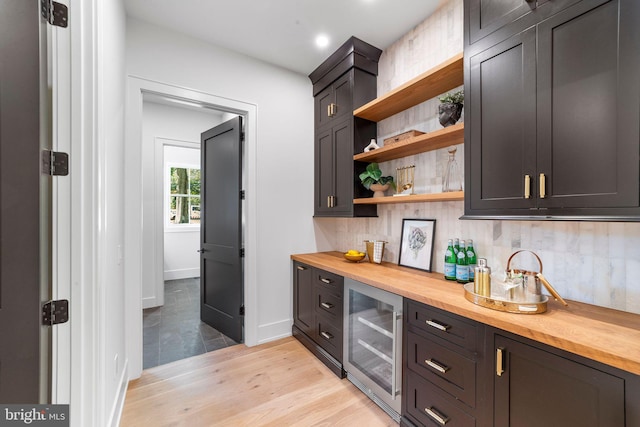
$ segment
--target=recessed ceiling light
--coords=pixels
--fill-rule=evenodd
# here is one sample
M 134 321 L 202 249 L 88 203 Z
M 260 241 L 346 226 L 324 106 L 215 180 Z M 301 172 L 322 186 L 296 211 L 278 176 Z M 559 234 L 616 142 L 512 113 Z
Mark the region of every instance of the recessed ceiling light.
M 329 40 L 327 36 L 325 35 L 318 35 L 315 40 L 316 45 L 321 48 L 328 46 L 329 42 Z

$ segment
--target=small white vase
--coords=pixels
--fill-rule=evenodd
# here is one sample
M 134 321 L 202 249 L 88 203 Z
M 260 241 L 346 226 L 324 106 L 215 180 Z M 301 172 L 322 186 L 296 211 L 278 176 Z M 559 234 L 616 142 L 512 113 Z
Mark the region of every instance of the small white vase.
M 385 191 L 389 188 L 390 184 L 386 183 L 388 184 L 372 184 L 370 185 L 370 189 L 374 191 L 374 193 L 373 197 L 384 197 L 385 195 Z

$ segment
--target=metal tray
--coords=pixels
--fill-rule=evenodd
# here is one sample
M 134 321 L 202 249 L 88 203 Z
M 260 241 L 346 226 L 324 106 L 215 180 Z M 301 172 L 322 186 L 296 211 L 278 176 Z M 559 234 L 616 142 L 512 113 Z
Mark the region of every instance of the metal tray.
M 537 314 L 547 312 L 547 306 L 548 298 L 546 295 L 542 295 L 540 301 L 536 302 L 521 302 L 495 297 L 487 297 L 474 293 L 474 283 L 468 283 L 464 285 L 465 297 L 467 300 L 477 305 L 499 311 L 521 314 Z

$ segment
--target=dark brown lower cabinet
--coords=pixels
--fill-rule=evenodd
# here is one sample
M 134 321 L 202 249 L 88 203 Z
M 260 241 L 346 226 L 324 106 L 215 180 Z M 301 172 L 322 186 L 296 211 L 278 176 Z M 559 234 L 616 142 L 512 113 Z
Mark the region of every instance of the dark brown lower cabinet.
M 501 335 L 495 335 L 496 363 L 496 371 L 493 376 L 495 385 L 495 427 L 526 427 L 530 426 L 561 427 L 619 427 L 637 425 L 625 423 L 625 378 L 550 352 Z
M 405 318 L 403 340 L 403 407 L 401 426 L 425 426 L 470 427 L 488 425 L 484 421 L 489 419 L 492 399 L 490 398 L 491 388 L 486 380 L 487 362 L 484 350 L 485 328 L 483 324 L 405 298 L 404 313 Z
M 640 376 L 519 336 L 410 300 L 405 300 L 405 316 L 403 342 L 403 402 L 401 426 L 541 427 L 640 427 Z
M 293 306 L 294 322 L 292 328 L 292 335 L 296 338 L 339 377 L 344 378 L 345 374 L 342 362 L 343 340 L 343 307 L 344 277 L 297 262 L 293 262 L 293 269 L 294 302 Z

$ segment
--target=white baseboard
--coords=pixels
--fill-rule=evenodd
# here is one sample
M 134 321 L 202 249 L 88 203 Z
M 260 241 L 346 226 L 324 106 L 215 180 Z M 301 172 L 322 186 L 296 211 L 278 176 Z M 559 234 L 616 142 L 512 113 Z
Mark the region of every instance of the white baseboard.
M 155 307 L 159 305 L 157 302 L 157 298 L 154 296 L 152 297 L 147 297 L 142 299 L 142 308 L 145 309 Z
M 111 427 L 119 427 L 124 406 L 127 388 L 128 388 L 128 358 L 123 367 L 119 383 L 118 392 L 110 414 L 108 425 Z
M 196 277 L 200 277 L 200 271 L 199 267 L 194 269 L 184 269 L 170 270 L 164 271 L 164 281 L 171 280 L 175 280 L 191 278 Z
M 292 335 L 291 327 L 292 323 L 293 323 L 291 319 L 288 319 L 280 321 L 271 323 L 258 326 L 258 338 L 257 343 L 261 344 L 290 336 Z

